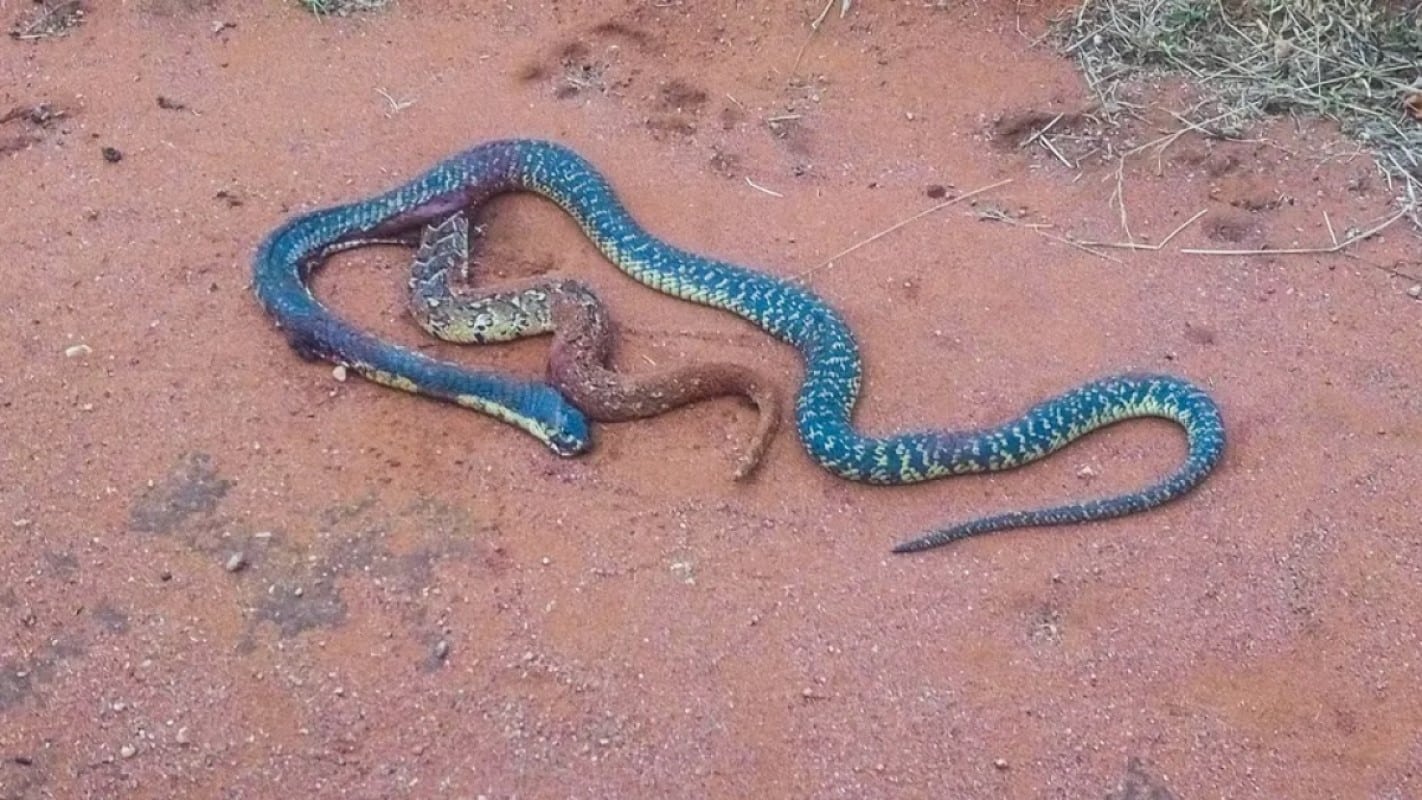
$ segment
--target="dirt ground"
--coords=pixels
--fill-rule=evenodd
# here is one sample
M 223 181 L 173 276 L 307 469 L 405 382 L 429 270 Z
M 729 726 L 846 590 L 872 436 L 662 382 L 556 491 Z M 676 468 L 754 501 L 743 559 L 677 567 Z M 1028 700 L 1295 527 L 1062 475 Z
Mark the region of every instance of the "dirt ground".
M 1136 240 L 1154 243 L 1203 210 L 1164 250 L 1080 249 L 1066 239 L 1124 241 L 1115 160 L 1089 155 L 1076 170 L 1012 129 L 1092 105 L 1072 65 L 1036 40 L 1062 5 L 862 3 L 805 42 L 816 4 L 403 2 L 384 14 L 317 20 L 291 3 L 132 0 L 99 3 L 63 38 L 0 41 L 0 109 L 50 105 L 2 124 L 0 407 L 0 798 L 262 797 L 1388 798 L 1422 797 L 1422 491 L 1422 322 L 1417 237 L 1403 221 L 1341 254 L 1291 256 L 1183 255 L 1176 248 L 1310 247 L 1385 219 L 1392 194 L 1367 157 L 1324 125 L 1277 121 L 1243 142 L 1189 135 L 1127 161 L 1118 179 Z M 1169 370 L 1209 386 L 1225 410 L 1231 449 L 1201 489 L 1164 509 L 1108 523 L 992 535 L 913 557 L 890 556 L 891 544 L 941 522 L 1132 488 L 1172 468 L 1184 439 L 1163 421 L 1117 426 L 1021 472 L 894 489 L 845 484 L 814 465 L 787 429 L 753 483 L 728 479 L 754 411 L 727 398 L 636 424 L 599 426 L 593 454 L 563 461 L 523 434 L 478 414 L 388 390 L 296 358 L 254 301 L 247 284 L 256 243 L 290 213 L 378 192 L 469 144 L 508 135 L 556 137 L 600 165 L 644 225 L 675 244 L 804 280 L 844 310 L 868 362 L 860 422 L 869 430 L 988 424 L 1093 376 L 1130 369 Z M 514 197 L 492 207 L 490 269 L 502 276 L 564 271 L 593 283 L 620 321 L 627 369 L 721 357 L 769 370 L 791 393 L 801 372 L 794 353 L 736 318 L 653 294 L 604 264 L 568 219 L 539 198 Z M 340 311 L 406 344 L 425 341 L 402 313 L 405 252 L 371 249 L 339 256 L 317 288 Z M 427 344 L 427 351 L 527 376 L 541 374 L 546 341 L 480 350 Z M 1176 131 L 1174 86 L 1139 99 L 1160 114 L 1111 142 L 1117 150 Z M 824 263 L 933 203 L 1006 182 Z M 0 4 L 7 28 L 34 8 L 19 1 Z

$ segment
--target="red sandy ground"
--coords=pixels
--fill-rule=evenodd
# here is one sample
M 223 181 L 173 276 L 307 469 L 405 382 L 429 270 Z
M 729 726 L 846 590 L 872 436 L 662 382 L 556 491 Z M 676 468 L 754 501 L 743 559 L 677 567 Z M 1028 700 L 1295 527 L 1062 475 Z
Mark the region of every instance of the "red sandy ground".
M 1122 176 L 1130 230 L 1152 242 L 1205 208 L 1165 251 L 1085 253 L 1048 236 L 1122 240 L 1112 162 L 1090 157 L 1081 172 L 992 134 L 1000 117 L 1088 109 L 1092 100 L 1070 63 L 1034 43 L 1054 9 L 1006 4 L 865 3 L 826 24 L 791 77 L 812 9 L 702 3 L 401 4 L 387 14 L 319 21 L 290 4 L 139 0 L 92 4 L 87 22 L 63 39 L 0 44 L 0 109 L 48 101 L 68 115 L 45 126 L 16 119 L 3 125 L 2 314 L 0 797 L 501 797 L 1405 798 L 1422 796 L 1421 401 L 1416 236 L 1400 223 L 1343 256 L 1184 256 L 1175 247 L 1251 248 L 1327 244 L 1324 212 L 1340 236 L 1386 215 L 1390 193 L 1367 158 L 1322 125 L 1270 124 L 1250 143 L 1184 137 L 1160 155 L 1132 158 Z M 1156 512 L 1098 525 L 993 535 L 915 557 L 891 557 L 890 544 L 941 521 L 1134 487 L 1170 468 L 1184 451 L 1177 431 L 1158 421 L 1119 426 L 1023 472 L 887 490 L 843 483 L 816 467 L 788 433 L 750 486 L 727 479 L 754 412 L 728 399 L 642 423 L 601 427 L 591 456 L 561 461 L 523 434 L 476 414 L 388 390 L 297 359 L 254 302 L 247 283 L 256 242 L 290 213 L 376 192 L 481 139 L 556 136 L 600 164 L 650 230 L 689 248 L 806 279 L 847 314 L 866 352 L 866 429 L 990 423 L 1086 378 L 1123 369 L 1170 370 L 1210 386 L 1226 410 L 1231 449 L 1218 472 L 1191 497 Z M 538 198 L 509 198 L 493 208 L 491 269 L 508 276 L 563 270 L 594 283 L 623 325 L 623 366 L 729 357 L 773 372 L 790 392 L 800 372 L 794 353 L 732 317 L 655 295 L 603 264 L 566 218 Z M 369 250 L 340 257 L 318 284 L 335 307 L 403 342 L 422 342 L 401 311 L 406 252 Z M 540 374 L 545 341 L 482 351 L 432 345 L 430 351 L 528 376 Z M 1008 178 L 1012 182 L 920 220 L 820 269 L 826 258 L 933 204 L 930 186 L 959 194 Z M 1116 148 L 1179 128 L 1165 113 Z M 31 5 L 0 2 L 7 26 Z

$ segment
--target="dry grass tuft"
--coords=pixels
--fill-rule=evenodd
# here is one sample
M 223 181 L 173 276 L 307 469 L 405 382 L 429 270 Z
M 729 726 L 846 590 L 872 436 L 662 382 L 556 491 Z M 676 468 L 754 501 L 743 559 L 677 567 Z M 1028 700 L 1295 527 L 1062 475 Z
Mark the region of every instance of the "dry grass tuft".
M 338 16 L 346 16 L 354 13 L 378 10 L 389 5 L 393 0 L 300 0 L 302 6 L 312 13 L 319 16 L 333 15 Z
M 31 12 L 10 30 L 10 37 L 20 40 L 37 40 L 63 36 L 83 22 L 86 10 L 83 0 L 37 0 Z
M 1211 103 L 1187 113 L 1185 122 L 1224 136 L 1238 136 L 1255 118 L 1278 114 L 1314 114 L 1337 121 L 1344 133 L 1371 149 L 1401 202 L 1415 214 L 1422 180 L 1422 3 L 1354 0 L 1088 0 L 1076 15 L 1059 23 L 1066 50 L 1077 58 L 1089 83 L 1108 111 L 1129 112 L 1132 106 L 1117 92 L 1124 81 L 1147 74 L 1184 73 L 1211 96 Z

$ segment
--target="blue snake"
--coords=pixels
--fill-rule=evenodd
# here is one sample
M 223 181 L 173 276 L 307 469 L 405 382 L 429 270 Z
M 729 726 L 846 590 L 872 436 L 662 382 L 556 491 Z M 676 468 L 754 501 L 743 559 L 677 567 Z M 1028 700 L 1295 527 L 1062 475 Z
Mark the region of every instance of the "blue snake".
M 734 313 L 798 349 L 806 371 L 794 408 L 798 434 L 817 463 L 844 479 L 875 484 L 910 484 L 948 476 L 1010 469 L 1040 459 L 1089 432 L 1125 419 L 1150 416 L 1173 420 L 1184 429 L 1189 444 L 1186 459 L 1173 472 L 1142 489 L 1120 495 L 980 518 L 942 528 L 895 546 L 895 552 L 919 551 L 971 536 L 1012 528 L 1080 523 L 1143 512 L 1189 492 L 1209 474 L 1225 452 L 1225 433 L 1219 407 L 1203 389 L 1181 378 L 1157 374 L 1125 374 L 1098 379 L 1037 404 L 1014 419 L 980 430 L 932 430 L 879 437 L 860 434 L 851 418 L 861 385 L 861 361 L 855 337 L 839 313 L 805 286 L 673 247 L 645 231 L 624 208 L 607 180 L 589 162 L 567 147 L 548 141 L 521 139 L 487 142 L 446 159 L 408 183 L 373 197 L 296 216 L 271 232 L 256 251 L 253 291 L 300 355 L 341 364 L 378 383 L 440 398 L 485 412 L 531 433 L 561 455 L 575 455 L 590 446 L 586 419 L 551 387 L 439 361 L 378 339 L 337 317 L 312 296 L 307 275 L 324 254 L 346 243 L 404 235 L 507 191 L 529 191 L 550 199 L 570 214 L 605 257 L 634 279 L 663 293 Z

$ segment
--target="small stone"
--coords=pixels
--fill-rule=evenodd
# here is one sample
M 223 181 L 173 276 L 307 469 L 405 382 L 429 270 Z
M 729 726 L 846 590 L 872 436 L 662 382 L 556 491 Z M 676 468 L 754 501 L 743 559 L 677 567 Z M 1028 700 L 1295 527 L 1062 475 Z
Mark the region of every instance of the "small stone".
M 449 652 L 450 646 L 447 640 L 442 639 L 435 643 L 433 651 L 434 657 L 439 660 L 444 660 L 447 656 Z
M 64 355 L 69 358 L 76 358 L 88 355 L 92 353 L 92 348 L 86 344 L 82 343 L 68 347 L 64 351 Z
M 102 147 L 102 155 L 105 161 L 109 163 L 119 163 L 124 157 L 122 152 L 116 148 L 110 146 Z
M 1422 298 L 1422 284 L 1416 284 L 1407 289 L 1407 294 L 1414 299 Z
M 246 566 L 245 554 L 239 551 L 232 554 L 227 560 L 224 565 L 224 569 L 231 573 L 238 572 Z
M 547 566 L 551 564 L 551 558 L 546 556 L 541 559 L 541 565 Z
M 993 761 L 993 766 L 1000 771 L 1004 771 L 1010 768 L 1007 760 L 1002 758 L 998 758 Z
M 347 368 L 343 365 L 336 365 L 332 371 L 332 377 L 339 382 L 346 382 L 348 373 Z
M 131 744 L 124 744 L 119 751 L 120 757 L 127 759 L 134 757 L 137 752 L 137 748 Z
M 181 746 L 187 746 L 190 742 L 190 737 L 188 728 L 185 726 L 179 728 L 175 734 L 174 741 Z
M 1091 466 L 1087 465 L 1082 467 L 1077 473 L 1077 477 L 1083 480 L 1088 481 L 1096 477 L 1097 473 Z

